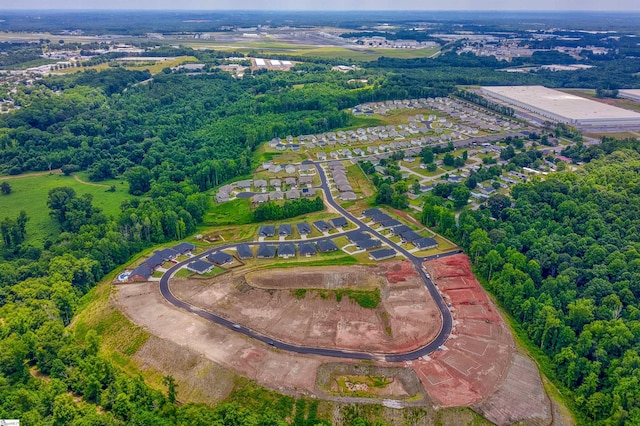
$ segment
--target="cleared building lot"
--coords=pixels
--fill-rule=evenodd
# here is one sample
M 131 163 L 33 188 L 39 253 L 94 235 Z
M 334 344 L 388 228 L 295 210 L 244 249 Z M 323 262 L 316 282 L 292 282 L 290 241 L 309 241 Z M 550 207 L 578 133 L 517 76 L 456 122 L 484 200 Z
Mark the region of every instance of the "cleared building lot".
M 571 125 L 576 127 L 585 128 L 595 127 L 599 128 L 614 127 L 640 127 L 640 113 L 627 110 L 540 86 L 496 86 L 494 87 L 481 87 L 481 93 L 495 99 L 526 110 L 550 120 Z
M 619 90 L 619 92 L 620 97 L 629 99 L 640 103 L 640 89 L 623 89 Z

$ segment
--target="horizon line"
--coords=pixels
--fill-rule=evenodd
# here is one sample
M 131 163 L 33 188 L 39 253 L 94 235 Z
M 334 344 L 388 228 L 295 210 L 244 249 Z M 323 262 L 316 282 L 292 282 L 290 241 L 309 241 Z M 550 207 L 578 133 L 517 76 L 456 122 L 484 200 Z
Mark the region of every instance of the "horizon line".
M 505 13 L 513 12 L 524 13 L 562 13 L 566 12 L 573 13 L 593 12 L 608 13 L 640 13 L 640 9 L 636 10 L 626 10 L 622 9 L 618 10 L 604 9 L 493 9 L 363 9 L 266 9 L 182 9 L 124 8 L 113 9 L 73 8 L 8 8 L 0 11 L 0 13 L 15 12 L 31 12 L 35 11 L 44 12 L 69 12 L 73 11 L 80 12 L 183 12 L 287 12 L 361 12 L 437 12 L 448 13 L 452 12 L 461 13 L 469 12 L 474 13 L 478 12 Z

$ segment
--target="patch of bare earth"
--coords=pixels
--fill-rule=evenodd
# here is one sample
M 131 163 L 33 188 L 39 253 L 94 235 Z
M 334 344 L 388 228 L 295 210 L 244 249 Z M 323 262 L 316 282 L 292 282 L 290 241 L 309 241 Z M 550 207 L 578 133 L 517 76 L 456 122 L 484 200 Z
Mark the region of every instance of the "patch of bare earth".
M 279 351 L 196 316 L 176 308 L 168 303 L 160 294 L 157 283 L 119 285 L 115 299 L 121 310 L 135 323 L 142 326 L 150 333 L 165 341 L 171 342 L 179 347 L 196 354 L 224 367 L 232 369 L 238 373 L 264 386 L 287 393 L 302 394 L 313 392 L 317 367 L 324 362 L 335 360 L 316 356 L 307 356 Z M 162 345 L 147 348 L 152 352 L 145 359 L 153 358 L 149 363 L 158 366 L 162 366 L 180 359 L 180 352 L 173 349 L 164 351 Z M 141 350 L 145 350 L 146 343 Z
M 499 425 L 506 425 L 520 422 L 533 425 L 553 423 L 550 401 L 544 390 L 537 368 L 529 359 L 516 353 L 513 336 L 493 303 L 471 272 L 467 256 L 461 254 L 425 262 L 424 266 L 448 302 L 452 304 L 452 313 L 454 317 L 454 330 L 444 350 L 434 352 L 427 360 L 423 359 L 413 363 L 413 368 L 419 375 L 430 397 L 443 406 L 472 406 L 488 419 Z
M 410 262 L 398 261 L 372 267 L 358 266 L 312 267 L 262 270 L 244 275 L 242 271 L 232 272 L 210 280 L 174 279 L 170 283 L 172 292 L 176 297 L 279 340 L 299 345 L 385 353 L 398 353 L 412 350 L 428 344 L 437 334 L 441 326 L 441 318 L 434 302 Z M 377 309 L 365 309 L 345 295 L 339 303 L 331 290 L 372 290 L 380 288 L 382 301 Z M 309 289 L 303 297 L 295 295 L 292 289 Z

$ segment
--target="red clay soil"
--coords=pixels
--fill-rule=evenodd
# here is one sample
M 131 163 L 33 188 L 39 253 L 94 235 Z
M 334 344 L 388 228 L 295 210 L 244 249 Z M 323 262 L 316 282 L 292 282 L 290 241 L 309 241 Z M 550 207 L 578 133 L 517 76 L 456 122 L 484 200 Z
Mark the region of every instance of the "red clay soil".
M 454 318 L 454 326 L 452 334 L 442 350 L 434 352 L 430 357 L 413 362 L 412 367 L 418 374 L 431 398 L 444 407 L 471 405 L 492 394 L 501 384 L 510 366 L 515 352 L 513 337 L 493 303 L 470 271 L 468 256 L 461 254 L 425 262 L 424 266 L 448 303 L 452 304 L 451 310 Z

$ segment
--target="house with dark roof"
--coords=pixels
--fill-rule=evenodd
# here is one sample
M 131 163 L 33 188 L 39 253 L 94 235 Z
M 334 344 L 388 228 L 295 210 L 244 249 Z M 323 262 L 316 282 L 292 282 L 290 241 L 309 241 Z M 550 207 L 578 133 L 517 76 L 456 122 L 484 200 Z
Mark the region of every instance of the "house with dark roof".
M 379 209 L 375 208 L 373 208 L 371 209 L 363 210 L 362 215 L 366 217 L 372 218 L 377 215 L 382 214 L 382 213 Z
M 414 231 L 408 231 L 401 233 L 400 236 L 403 242 L 412 242 L 422 238 L 421 236 Z
M 213 264 L 200 259 L 190 263 L 187 265 L 187 269 L 193 272 L 200 274 L 204 274 L 210 272 L 214 268 Z
M 368 250 L 373 248 L 377 248 L 381 247 L 382 244 L 380 240 L 374 239 L 367 239 L 363 240 L 360 240 L 355 243 L 358 249 L 363 250 Z
M 142 263 L 147 265 L 153 269 L 154 269 L 160 266 L 166 261 L 163 256 L 160 255 L 156 253 L 150 257 L 144 260 Z
M 295 245 L 292 243 L 286 243 L 284 244 L 280 244 L 279 248 L 278 249 L 278 257 L 285 258 L 285 259 L 296 256 L 296 252 Z
M 130 282 L 140 282 L 147 281 L 153 275 L 154 269 L 145 263 L 143 263 L 134 269 L 129 275 L 127 279 Z
M 390 231 L 392 235 L 400 235 L 405 232 L 411 231 L 412 230 L 409 226 L 405 225 L 397 225 L 399 226 L 392 227 Z
M 333 241 L 333 240 L 328 239 L 326 240 L 321 240 L 317 242 L 318 252 L 319 250 L 322 254 L 323 253 L 333 252 L 338 250 L 338 248 L 334 242 Z
M 382 249 L 370 252 L 369 255 L 370 259 L 375 261 L 379 261 L 392 258 L 396 256 L 396 254 L 395 250 L 389 248 L 386 248 Z
M 264 225 L 260 227 L 258 235 L 261 237 L 273 237 L 275 234 L 275 226 L 271 225 Z
M 343 228 L 349 225 L 346 219 L 347 218 L 345 218 L 341 216 L 341 217 L 329 219 L 331 220 L 329 221 L 332 226 L 336 228 Z
M 174 259 L 180 255 L 181 254 L 177 251 L 171 248 L 164 248 L 166 249 L 159 250 L 155 252 L 155 254 L 161 257 L 166 261 L 169 261 Z
M 186 242 L 182 242 L 172 248 L 172 249 L 181 254 L 184 254 L 189 253 L 195 250 L 195 245 Z
M 310 225 L 308 223 L 304 222 L 296 224 L 296 226 L 298 231 L 301 236 L 310 234 L 312 230 Z
M 300 256 L 304 256 L 309 257 L 316 254 L 317 253 L 316 248 L 316 246 L 312 243 L 300 243 L 298 246 L 298 252 Z
M 292 225 L 290 224 L 280 224 L 278 230 L 278 235 L 281 237 L 286 237 L 292 234 Z
M 207 256 L 207 259 L 217 266 L 233 263 L 233 256 L 225 252 L 221 251 L 210 254 L 210 255 Z
M 257 256 L 257 258 L 266 259 L 271 258 L 275 258 L 276 252 L 276 246 L 272 245 L 261 244 L 258 249 Z
M 374 223 L 378 223 L 379 224 L 385 221 L 392 219 L 390 216 L 384 213 L 381 213 L 370 219 L 372 219 Z
M 400 225 L 402 223 L 395 219 L 389 219 L 379 222 L 379 223 L 382 228 L 387 228 L 394 227 Z
M 368 234 L 360 231 L 356 231 L 347 234 L 347 238 L 348 238 L 350 242 L 354 243 L 365 240 L 371 239 L 371 236 Z
M 240 244 L 236 246 L 237 251 L 237 255 L 239 259 L 243 260 L 252 259 L 254 256 L 253 252 L 250 246 L 246 244 Z
M 415 240 L 411 243 L 416 247 L 423 250 L 434 248 L 438 246 L 438 244 L 436 240 L 432 238 L 422 238 Z
M 320 220 L 313 222 L 313 224 L 320 232 L 328 232 L 331 228 L 331 227 L 328 223 L 323 220 Z

